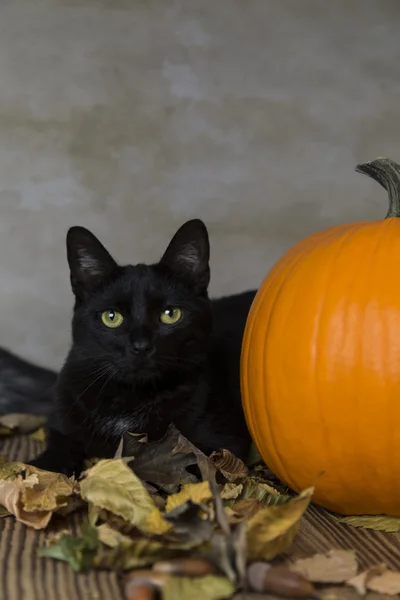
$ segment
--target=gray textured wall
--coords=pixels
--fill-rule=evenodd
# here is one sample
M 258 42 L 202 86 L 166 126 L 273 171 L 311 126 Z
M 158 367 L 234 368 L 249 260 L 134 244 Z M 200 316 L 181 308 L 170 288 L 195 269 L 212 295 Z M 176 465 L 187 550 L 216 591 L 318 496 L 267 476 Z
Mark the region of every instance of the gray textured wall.
M 94 0 L 2 0 L 0 12 L 0 343 L 40 363 L 60 365 L 68 347 L 71 298 L 64 248 L 65 231 L 73 223 L 92 228 L 120 261 L 156 260 L 179 224 L 190 217 L 201 216 L 209 226 L 212 242 L 212 292 L 216 294 L 257 286 L 272 263 L 293 243 L 310 232 L 335 223 L 383 217 L 387 201 L 377 185 L 354 173 L 356 163 L 384 154 L 400 160 L 400 2 L 396 0 Z

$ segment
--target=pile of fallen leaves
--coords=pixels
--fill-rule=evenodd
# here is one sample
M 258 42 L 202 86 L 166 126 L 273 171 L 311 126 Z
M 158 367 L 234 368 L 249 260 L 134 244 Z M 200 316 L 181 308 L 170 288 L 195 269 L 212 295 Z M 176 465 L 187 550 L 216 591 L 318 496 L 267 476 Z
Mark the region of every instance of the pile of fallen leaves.
M 312 487 L 296 497 L 268 477 L 268 470 L 256 461 L 246 465 L 226 450 L 206 456 L 171 426 L 162 440 L 149 444 L 145 435 L 125 434 L 114 459 L 93 461 L 78 480 L 23 464 L 0 459 L 0 516 L 12 515 L 27 526 L 49 531 L 45 545 L 40 550 L 41 556 L 66 561 L 77 573 L 95 568 L 113 570 L 126 573 L 126 592 L 128 600 L 161 597 L 168 600 L 199 598 L 206 600 L 231 597 L 234 593 L 250 590 L 288 596 L 306 597 L 321 594 L 320 584 L 346 584 L 362 595 L 371 590 L 392 594 L 400 593 L 400 574 L 389 571 L 381 564 L 365 573 L 359 573 L 355 553 L 341 550 L 291 562 L 285 556 L 298 531 L 300 521 L 312 498 Z M 79 534 L 73 535 L 66 530 L 55 533 L 53 525 L 78 510 L 82 516 Z M 21 423 L 14 414 L 0 420 L 2 436 L 21 430 Z M 35 432 L 35 438 L 42 439 L 44 434 Z M 22 430 L 26 434 L 30 429 L 25 426 Z

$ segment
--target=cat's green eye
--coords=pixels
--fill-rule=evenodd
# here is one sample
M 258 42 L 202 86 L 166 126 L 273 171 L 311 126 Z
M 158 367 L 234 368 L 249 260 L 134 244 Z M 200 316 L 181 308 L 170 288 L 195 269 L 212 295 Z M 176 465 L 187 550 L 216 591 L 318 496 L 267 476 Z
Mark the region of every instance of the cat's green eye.
M 121 326 L 124 320 L 123 315 L 120 313 L 114 310 L 107 310 L 102 313 L 101 318 L 104 325 L 109 328 L 117 328 Z
M 167 325 L 172 325 L 176 323 L 180 320 L 182 316 L 182 312 L 180 308 L 174 307 L 168 307 L 161 313 L 160 318 L 161 322 Z

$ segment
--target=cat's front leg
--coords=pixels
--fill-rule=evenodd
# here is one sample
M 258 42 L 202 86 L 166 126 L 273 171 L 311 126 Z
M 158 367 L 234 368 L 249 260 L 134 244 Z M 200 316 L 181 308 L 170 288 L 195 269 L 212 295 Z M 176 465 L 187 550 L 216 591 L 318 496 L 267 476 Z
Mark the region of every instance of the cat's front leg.
M 47 433 L 47 446 L 43 453 L 39 455 L 36 459 L 31 460 L 27 463 L 44 470 L 60 473 L 70 476 L 72 475 L 79 476 L 84 467 L 85 451 L 83 444 L 73 436 L 63 434 L 53 429 L 49 429 Z

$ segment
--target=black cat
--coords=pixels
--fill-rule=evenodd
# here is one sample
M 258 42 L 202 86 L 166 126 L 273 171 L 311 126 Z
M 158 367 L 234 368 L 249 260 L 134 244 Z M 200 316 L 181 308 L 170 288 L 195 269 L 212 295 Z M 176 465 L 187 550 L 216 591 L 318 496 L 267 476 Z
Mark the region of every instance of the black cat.
M 241 405 L 239 373 L 241 342 L 248 311 L 255 295 L 253 291 L 210 302 L 207 291 L 210 277 L 208 232 L 201 220 L 190 220 L 178 230 L 160 261 L 154 265 L 119 266 L 95 236 L 83 227 L 72 227 L 67 234 L 67 251 L 75 302 L 72 330 L 73 344 L 56 384 L 54 414 L 51 415 L 47 449 L 33 463 L 42 468 L 70 474 L 80 472 L 87 457 L 113 457 L 122 434 L 126 432 L 147 432 L 150 441 L 161 438 L 171 421 L 192 442 L 207 454 L 224 447 L 243 459 L 248 452 L 250 441 Z

